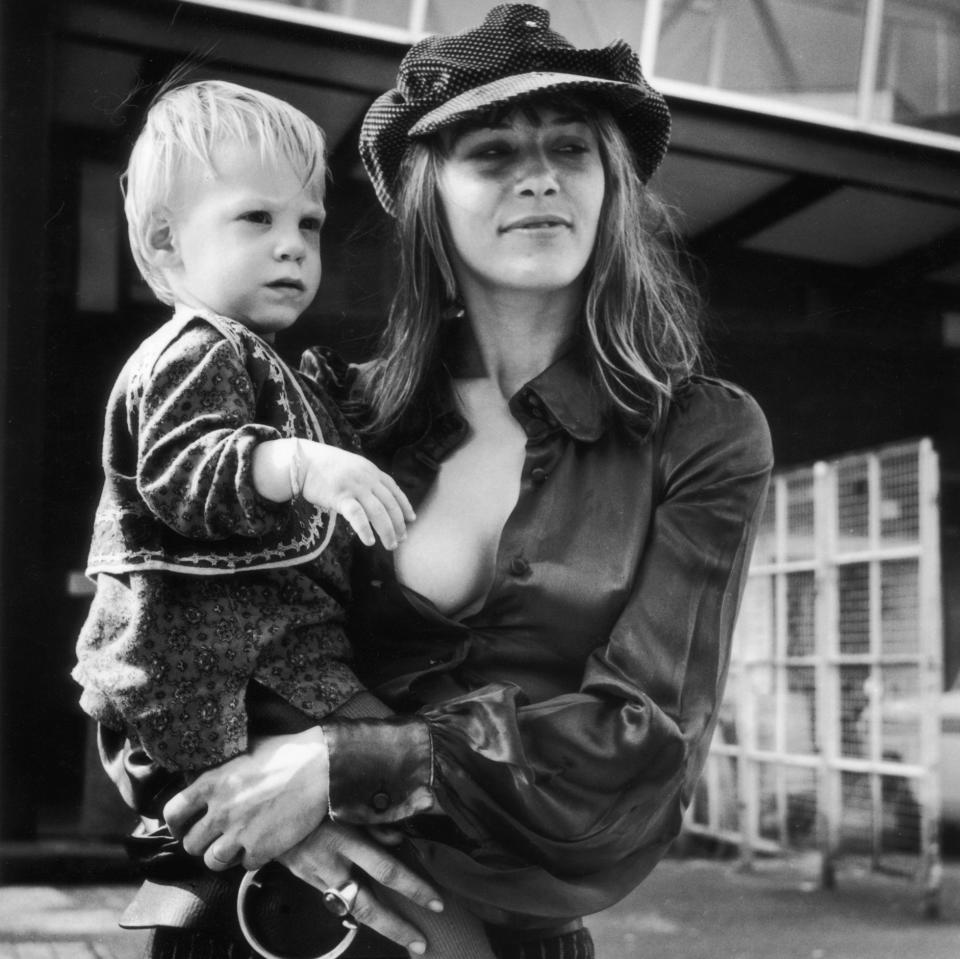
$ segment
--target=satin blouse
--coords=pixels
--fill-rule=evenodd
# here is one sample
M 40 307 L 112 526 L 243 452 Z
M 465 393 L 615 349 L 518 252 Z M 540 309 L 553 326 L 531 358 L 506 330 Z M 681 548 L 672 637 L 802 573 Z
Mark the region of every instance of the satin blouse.
M 770 436 L 763 414 L 748 393 L 724 381 L 697 375 L 680 386 L 658 428 L 642 441 L 607 414 L 577 351 L 571 351 L 517 392 L 508 405 L 528 437 L 519 498 L 501 534 L 493 584 L 481 608 L 459 620 L 445 616 L 426 598 L 399 584 L 388 552 L 362 549 L 354 567 L 352 634 L 360 673 L 370 691 L 402 715 L 388 720 L 329 718 L 323 722 L 331 757 L 331 816 L 356 825 L 405 821 L 416 851 L 434 880 L 463 896 L 483 918 L 500 925 L 543 926 L 603 909 L 625 896 L 653 868 L 679 830 L 708 749 L 726 676 L 731 636 L 773 462 Z M 467 436 L 469 427 L 449 400 L 434 403 L 426 430 L 414 441 L 381 451 L 379 464 L 396 478 L 417 508 L 445 460 Z

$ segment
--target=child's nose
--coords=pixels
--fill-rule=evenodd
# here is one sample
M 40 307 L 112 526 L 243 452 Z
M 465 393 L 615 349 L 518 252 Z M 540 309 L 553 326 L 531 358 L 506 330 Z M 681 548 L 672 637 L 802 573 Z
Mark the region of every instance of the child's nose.
M 285 231 L 278 237 L 276 256 L 282 260 L 292 260 L 299 261 L 304 258 L 306 250 L 306 245 L 299 229 Z

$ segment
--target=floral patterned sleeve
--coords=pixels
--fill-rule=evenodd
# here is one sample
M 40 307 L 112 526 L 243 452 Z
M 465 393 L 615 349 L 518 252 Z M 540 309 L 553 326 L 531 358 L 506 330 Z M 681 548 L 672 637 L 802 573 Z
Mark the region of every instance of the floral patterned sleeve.
M 212 327 L 198 323 L 186 329 L 163 350 L 149 369 L 132 378 L 127 400 L 132 434 L 138 437 L 137 489 L 150 510 L 171 529 L 191 539 L 214 540 L 233 535 L 256 537 L 272 529 L 284 514 L 281 508 L 257 495 L 252 482 L 252 453 L 257 444 L 284 435 L 276 428 L 259 422 L 258 398 L 251 371 L 245 367 L 235 348 Z

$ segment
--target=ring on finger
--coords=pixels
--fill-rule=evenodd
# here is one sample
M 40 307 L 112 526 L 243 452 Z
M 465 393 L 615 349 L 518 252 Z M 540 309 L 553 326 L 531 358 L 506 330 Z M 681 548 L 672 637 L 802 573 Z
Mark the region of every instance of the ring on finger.
M 353 912 L 359 892 L 359 886 L 355 881 L 349 880 L 339 885 L 329 887 L 323 894 L 323 904 L 330 912 L 339 917 L 345 917 Z

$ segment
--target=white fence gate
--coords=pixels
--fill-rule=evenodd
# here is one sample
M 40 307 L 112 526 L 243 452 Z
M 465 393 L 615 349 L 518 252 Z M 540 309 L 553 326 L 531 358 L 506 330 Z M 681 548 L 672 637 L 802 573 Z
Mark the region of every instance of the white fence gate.
M 837 856 L 866 856 L 874 867 L 917 877 L 928 888 L 928 911 L 934 912 L 939 874 L 938 703 L 942 685 L 942 648 L 937 457 L 928 439 L 856 454 L 775 474 L 758 538 L 735 637 L 727 692 L 705 772 L 687 818 L 687 830 L 738 844 L 745 859 L 760 851 L 786 853 L 807 850 L 822 852 L 823 880 L 831 884 Z

